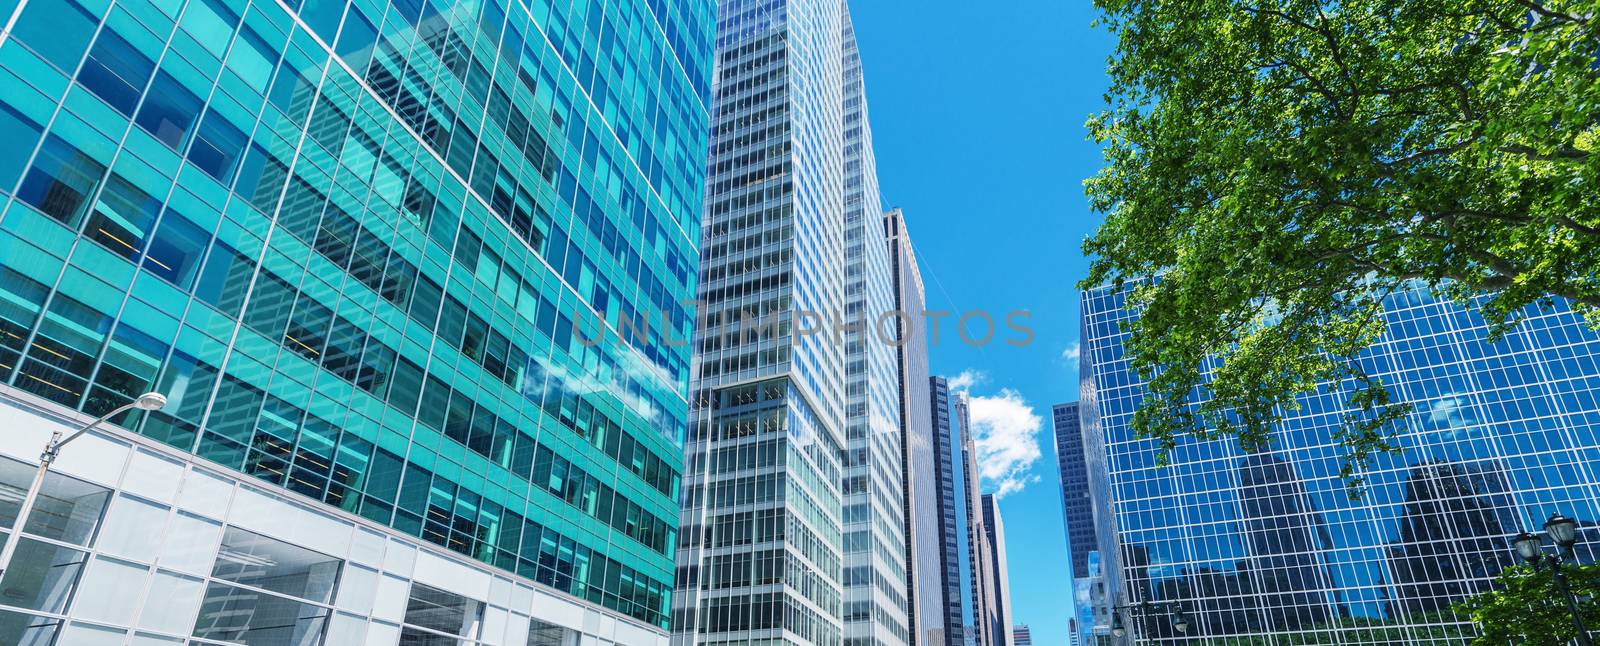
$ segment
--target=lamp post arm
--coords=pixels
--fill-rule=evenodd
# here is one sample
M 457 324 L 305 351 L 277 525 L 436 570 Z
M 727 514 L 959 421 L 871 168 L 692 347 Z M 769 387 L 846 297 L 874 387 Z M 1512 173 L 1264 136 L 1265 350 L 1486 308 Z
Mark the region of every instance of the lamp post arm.
M 75 431 L 63 439 L 52 443 L 55 451 L 58 451 L 67 444 L 89 432 L 114 417 L 132 409 L 137 407 L 137 403 L 129 403 L 116 408 L 109 412 Z
M 8 570 L 21 539 L 20 533 L 27 524 L 41 491 L 43 483 L 51 465 L 63 446 L 92 430 L 108 420 L 126 411 L 136 407 L 136 403 L 129 403 L 107 413 L 63 438 L 60 431 L 53 432 L 40 457 L 40 463 L 9 534 L 4 537 L 4 547 L 0 551 L 0 579 Z

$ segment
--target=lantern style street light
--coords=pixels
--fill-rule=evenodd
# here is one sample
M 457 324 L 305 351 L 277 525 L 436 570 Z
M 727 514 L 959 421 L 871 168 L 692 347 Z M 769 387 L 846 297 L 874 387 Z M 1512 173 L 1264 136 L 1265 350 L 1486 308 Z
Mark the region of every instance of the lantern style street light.
M 1564 568 L 1567 561 L 1574 558 L 1573 548 L 1577 540 L 1578 521 L 1556 512 L 1544 523 L 1544 532 L 1549 535 L 1557 547 L 1554 554 L 1546 554 L 1542 548 L 1542 538 L 1525 530 L 1512 539 L 1512 546 L 1517 555 L 1537 570 L 1543 563 L 1550 566 L 1558 591 L 1566 601 L 1577 632 L 1577 645 L 1582 646 L 1592 646 L 1592 642 L 1580 612 L 1576 598 L 1570 587 Z
M 1113 610 L 1111 634 L 1119 638 L 1127 635 L 1127 630 L 1122 619 L 1123 611 L 1136 612 L 1147 621 L 1151 614 L 1166 614 L 1173 629 L 1179 633 L 1187 633 L 1190 627 L 1189 621 L 1181 606 L 1175 603 L 1150 602 L 1146 601 L 1136 604 L 1125 604 L 1113 606 Z

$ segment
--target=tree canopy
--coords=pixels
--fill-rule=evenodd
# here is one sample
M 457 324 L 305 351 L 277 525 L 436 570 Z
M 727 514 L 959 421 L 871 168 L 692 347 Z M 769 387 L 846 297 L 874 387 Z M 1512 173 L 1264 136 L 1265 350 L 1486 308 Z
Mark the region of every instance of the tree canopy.
M 1560 592 L 1548 567 L 1537 569 L 1520 565 L 1507 568 L 1498 576 L 1494 589 L 1469 598 L 1456 605 L 1457 612 L 1470 617 L 1480 632 L 1472 644 L 1476 646 L 1564 646 L 1575 641 L 1577 630 L 1565 596 Z M 1600 565 L 1569 566 L 1564 569 L 1588 629 L 1600 628 Z
M 1326 386 L 1358 407 L 1334 434 L 1346 452 L 1345 476 L 1354 485 L 1377 452 L 1394 450 L 1395 425 L 1409 409 L 1352 358 L 1383 334 L 1382 299 L 1399 290 L 1425 288 L 1479 310 L 1501 334 L 1529 307 L 1563 299 L 1600 324 L 1600 43 L 1600 0 L 1096 0 L 1103 22 L 1119 39 L 1109 65 L 1108 109 L 1088 122 L 1107 162 L 1086 184 L 1091 203 L 1107 220 L 1083 245 L 1094 261 L 1082 288 L 1126 284 L 1139 315 L 1126 346 L 1130 365 L 1149 380 L 1150 392 L 1132 421 L 1136 430 L 1170 449 L 1181 435 L 1236 436 L 1248 451 L 1268 447 L 1272 425 L 1304 395 Z M 1185 402 L 1201 386 L 1209 399 L 1194 408 Z

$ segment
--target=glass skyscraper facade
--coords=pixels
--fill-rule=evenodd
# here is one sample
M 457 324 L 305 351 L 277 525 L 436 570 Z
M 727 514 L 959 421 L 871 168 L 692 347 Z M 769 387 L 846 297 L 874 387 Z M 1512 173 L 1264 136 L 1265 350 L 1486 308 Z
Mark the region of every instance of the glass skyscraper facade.
M 993 639 L 994 646 L 1011 646 L 1013 637 L 1007 551 L 1005 547 L 1004 524 L 998 498 L 993 494 L 982 494 L 981 500 L 983 529 L 988 547 L 989 581 L 988 601 L 995 628 Z
M 172 400 L 162 412 L 123 415 L 114 423 L 202 464 L 239 472 L 345 522 L 371 524 L 414 546 L 451 553 L 481 577 L 516 575 L 659 632 L 668 626 L 690 361 L 688 338 L 697 269 L 715 8 L 709 0 L 514 2 L 492 0 L 11 0 L 0 3 L 11 27 L 1 38 L 0 153 L 0 381 L 6 393 L 48 412 L 99 414 L 153 389 Z M 423 628 L 477 640 L 486 600 L 439 600 L 462 620 Z M 161 635 L 230 640 L 251 628 L 203 629 L 204 611 L 194 625 L 162 624 Z M 3 612 L 58 619 L 73 614 L 32 604 Z M 642 318 L 664 333 L 637 334 Z M 613 342 L 589 344 L 604 329 Z
M 1098 569 L 1091 570 L 1090 557 L 1096 557 L 1098 546 L 1079 409 L 1078 403 L 1056 404 L 1052 408 L 1052 419 L 1058 464 L 1066 539 L 1068 544 L 1074 597 L 1073 638 L 1087 643 L 1092 635 L 1093 620 L 1087 613 L 1092 611 L 1091 597 L 1095 586 L 1099 583 Z
M 932 475 L 938 480 L 938 540 L 941 566 L 939 573 L 944 624 L 942 635 L 931 635 L 925 628 L 926 644 L 960 646 L 976 645 L 974 616 L 976 600 L 973 589 L 975 572 L 972 559 L 968 525 L 968 486 L 965 442 L 967 422 L 957 416 L 954 405 L 960 394 L 951 392 L 946 377 L 932 376 L 929 380 L 930 403 L 932 408 L 933 448 L 937 466 Z
M 1088 476 L 1077 403 L 1056 404 L 1052 409 L 1052 418 L 1058 462 L 1065 528 L 1069 549 L 1073 579 L 1089 577 L 1088 561 L 1089 553 L 1097 549 L 1092 505 L 1088 485 Z
M 971 422 L 970 401 L 965 391 L 958 391 L 953 395 L 957 438 L 961 448 L 961 484 L 963 491 L 963 507 L 966 514 L 966 554 L 970 571 L 970 593 L 972 622 L 967 626 L 967 642 L 980 646 L 1004 646 L 1008 637 L 1003 622 L 1003 611 L 995 594 L 997 575 L 993 538 L 987 518 L 988 506 L 983 500 L 988 496 L 982 493 L 979 457 Z
M 845 454 L 845 349 L 831 333 L 799 334 L 797 328 L 812 330 L 821 322 L 804 317 L 844 312 L 845 294 L 844 6 L 837 0 L 732 0 L 720 3 L 716 45 L 716 69 L 699 292 L 704 312 L 691 375 L 690 419 L 673 640 L 681 644 L 762 644 L 799 643 L 841 646 L 844 634 L 844 524 L 841 459 Z
M 861 58 L 847 6 L 841 6 L 844 135 L 845 305 L 838 319 L 846 323 L 837 333 L 845 349 L 845 421 L 846 451 L 843 476 L 845 643 L 849 646 L 891 646 L 911 643 L 910 575 L 904 481 L 898 329 L 884 334 L 880 326 L 887 314 L 896 311 L 898 283 L 882 210 Z
M 1420 290 L 1390 295 L 1385 304 L 1386 333 L 1356 359 L 1413 410 L 1395 430 L 1402 453 L 1383 456 L 1367 471 L 1364 495 L 1352 500 L 1339 473 L 1341 449 L 1330 438 L 1348 404 L 1325 388 L 1303 398 L 1274 430 L 1269 453 L 1243 455 L 1232 440 L 1181 440 L 1168 467 L 1156 467 L 1156 442 L 1134 438 L 1128 423 L 1145 387 L 1126 367 L 1123 326 L 1133 316 L 1119 291 L 1101 288 L 1084 294 L 1083 422 L 1091 472 L 1104 459 L 1106 496 L 1094 496 L 1097 529 L 1113 531 L 1107 563 L 1111 603 L 1166 602 L 1184 606 L 1191 628 L 1182 637 L 1160 618 L 1124 617 L 1139 638 L 1158 641 L 1234 637 L 1268 644 L 1280 638 L 1302 643 L 1374 643 L 1465 644 L 1474 634 L 1468 618 L 1451 612 L 1452 603 L 1483 590 L 1512 559 L 1508 540 L 1520 530 L 1537 528 L 1554 512 L 1580 519 L 1579 560 L 1592 561 L 1593 525 L 1600 509 L 1600 338 L 1560 299 L 1547 309 L 1531 308 L 1503 338 L 1492 340 L 1479 314 Z
M 948 411 L 943 412 L 943 426 L 935 426 L 936 409 L 930 382 L 926 325 L 921 313 L 925 310 L 925 292 L 918 263 L 903 211 L 897 208 L 885 213 L 884 220 L 894 270 L 897 314 L 883 321 L 880 329 L 897 327 L 898 383 L 900 402 L 902 455 L 900 475 L 905 498 L 905 529 L 914 643 L 944 645 L 949 622 L 945 577 L 947 552 L 944 545 L 946 496 L 953 496 L 947 463 L 940 461 L 937 434 L 943 429 L 948 450 Z M 949 406 L 947 393 L 942 404 Z

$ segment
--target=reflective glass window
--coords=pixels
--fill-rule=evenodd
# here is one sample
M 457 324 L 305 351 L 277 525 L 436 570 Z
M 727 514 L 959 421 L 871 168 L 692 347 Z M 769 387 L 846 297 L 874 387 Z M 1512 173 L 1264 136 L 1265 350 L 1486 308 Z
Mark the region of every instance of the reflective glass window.
M 104 166 L 53 134 L 46 139 L 16 194 L 18 198 L 57 220 L 74 227 L 84 212 L 89 198 L 94 192 L 105 172 Z
M 78 82 L 105 101 L 115 109 L 125 115 L 131 117 L 154 67 L 154 63 L 124 39 L 108 28 L 100 34 L 78 74 Z
M 212 575 L 216 578 L 320 603 L 330 602 L 342 560 L 294 545 L 235 528 L 228 528 L 225 533 Z
M 159 140 L 176 150 L 181 150 L 192 131 L 203 104 L 197 96 L 165 71 L 158 73 L 136 119 L 137 123 Z

